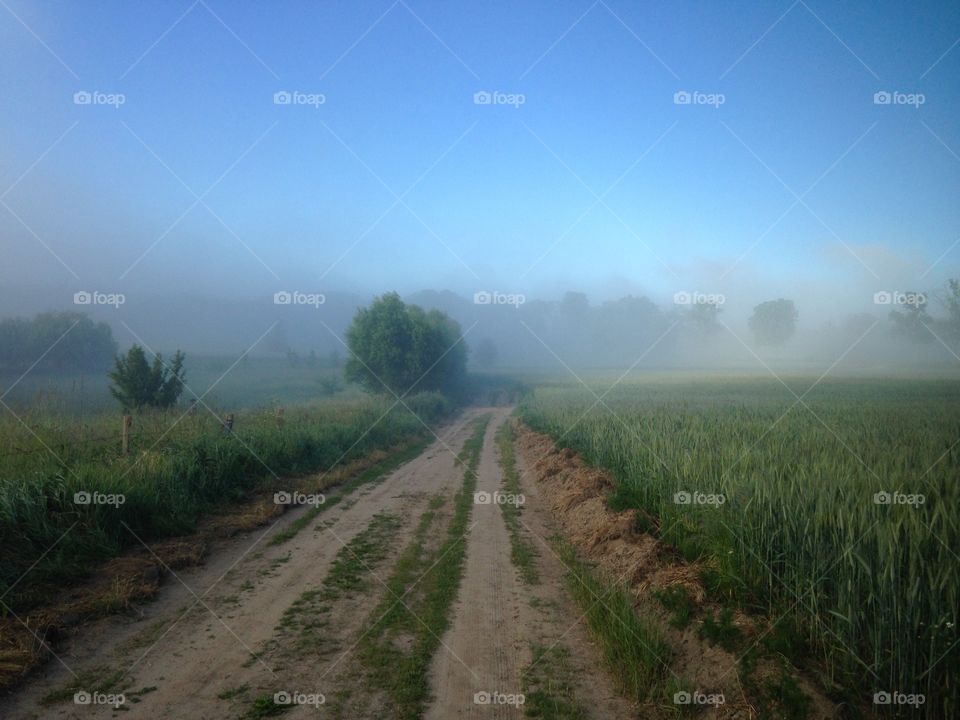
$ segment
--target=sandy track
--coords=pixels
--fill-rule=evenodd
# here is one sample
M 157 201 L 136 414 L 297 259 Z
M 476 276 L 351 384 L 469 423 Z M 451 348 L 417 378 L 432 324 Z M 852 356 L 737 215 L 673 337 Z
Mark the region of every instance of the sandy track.
M 539 556 L 535 559 L 540 582 L 532 585 L 523 584 L 511 560 L 511 541 L 500 507 L 495 504 L 474 504 L 469 533 L 465 571 L 452 624 L 434 658 L 431 674 L 434 699 L 425 716 L 430 720 L 448 720 L 452 718 L 524 718 L 524 707 L 507 703 L 477 702 L 476 693 L 515 695 L 523 693 L 522 672 L 531 670 L 533 644 L 549 650 L 563 649 L 576 699 L 587 717 L 605 720 L 621 720 L 638 717 L 636 708 L 620 696 L 602 666 L 602 658 L 583 622 L 583 612 L 575 605 L 565 586 L 566 569 L 546 539 L 556 534 L 556 527 L 530 475 L 524 476 L 523 458 L 518 455 L 521 487 L 525 500 L 521 523 L 525 540 L 534 546 Z M 496 409 L 488 428 L 478 470 L 477 491 L 491 493 L 501 488 L 502 476 L 494 437 L 510 412 Z
M 155 688 L 141 695 L 139 702 L 125 704 L 126 718 L 237 718 L 240 708 L 217 696 L 246 683 L 254 687 L 297 688 L 302 676 L 295 668 L 277 669 L 269 655 L 251 663 L 251 652 L 262 652 L 287 608 L 306 590 L 320 586 L 338 552 L 380 512 L 394 512 L 406 521 L 396 544 L 403 546 L 413 523 L 426 506 L 429 494 L 458 487 L 462 475 L 449 448 L 458 453 L 470 430 L 467 424 L 479 411 L 470 410 L 443 431 L 422 455 L 397 469 L 380 484 L 356 494 L 357 502 L 345 501 L 320 514 L 314 524 L 301 530 L 292 541 L 271 548 L 266 544 L 270 537 L 296 519 L 304 510 L 289 511 L 271 528 L 234 539 L 212 553 L 203 566 L 181 571 L 169 579 L 156 600 L 139 608 L 140 617 L 116 616 L 88 624 L 58 654 L 63 663 L 52 660 L 44 670 L 11 697 L 0 700 L 0 718 L 83 718 L 116 716 L 108 706 L 76 706 L 71 699 L 57 704 L 40 704 L 43 697 L 68 685 L 75 675 L 101 678 L 115 672 L 127 673 L 124 682 L 130 689 Z M 363 610 L 354 603 L 353 614 L 359 622 Z M 353 623 L 331 623 L 340 629 Z
M 475 692 L 520 694 L 520 669 L 528 661 L 529 651 L 523 639 L 524 601 L 510 561 L 510 541 L 498 506 L 491 504 L 474 504 L 467 539 L 467 560 L 453 622 L 431 667 L 435 699 L 426 715 L 429 720 L 442 720 L 461 717 L 522 717 L 522 710 L 513 707 L 477 705 L 474 701 Z M 477 492 L 492 493 L 500 487 L 501 477 L 496 455 L 494 437 L 507 416 L 509 410 L 497 410 L 488 426 L 477 472 Z
M 247 714 L 256 697 L 280 690 L 324 693 L 326 705 L 292 707 L 284 717 L 378 719 L 392 716 L 390 701 L 366 681 L 364 669 L 353 652 L 368 617 L 386 593 L 383 584 L 433 495 L 453 496 L 463 483 L 463 468 L 454 461 L 472 430 L 472 419 L 491 413 L 477 470 L 477 492 L 493 493 L 503 482 L 494 435 L 509 418 L 508 408 L 473 408 L 444 430 L 426 451 L 377 484 L 363 488 L 321 514 L 290 541 L 271 548 L 268 540 L 302 515 L 303 510 L 290 510 L 268 529 L 236 537 L 212 548 L 203 566 L 183 570 L 168 579 L 155 600 L 138 608 L 136 614 L 107 618 L 85 626 L 57 652 L 64 664 L 54 661 L 11 696 L 0 700 L 0 719 L 120 717 L 109 706 L 75 705 L 70 694 L 60 702 L 43 704 L 43 697 L 68 687 L 75 672 L 87 683 L 118 673 L 125 674 L 119 685 L 128 697 L 124 718 L 237 719 Z M 546 541 L 557 530 L 532 478 L 520 478 L 527 499 L 522 515 L 523 535 L 538 551 L 539 584 L 524 585 L 511 561 L 511 539 L 498 504 L 473 504 L 464 573 L 450 627 L 433 659 L 430 676 L 432 698 L 426 718 L 523 718 L 523 706 L 475 703 L 476 693 L 515 695 L 524 691 L 522 673 L 532 665 L 532 646 L 563 647 L 574 696 L 589 718 L 637 718 L 636 711 L 617 694 L 564 583 L 565 569 Z M 321 589 L 338 554 L 385 512 L 401 521 L 380 564 L 364 568 L 369 580 L 362 592 L 350 593 L 284 628 L 284 614 L 308 592 Z M 290 651 L 307 622 L 323 622 L 318 642 Z

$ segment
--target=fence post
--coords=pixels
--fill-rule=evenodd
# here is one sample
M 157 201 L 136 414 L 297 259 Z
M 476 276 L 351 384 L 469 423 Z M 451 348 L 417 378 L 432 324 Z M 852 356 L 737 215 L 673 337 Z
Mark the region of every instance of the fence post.
M 132 416 L 128 414 L 124 414 L 122 422 L 122 455 L 126 456 L 128 454 L 129 446 L 129 437 L 132 424 Z
M 282 429 L 285 423 L 284 414 L 284 407 L 278 407 L 276 411 L 276 420 L 278 428 Z

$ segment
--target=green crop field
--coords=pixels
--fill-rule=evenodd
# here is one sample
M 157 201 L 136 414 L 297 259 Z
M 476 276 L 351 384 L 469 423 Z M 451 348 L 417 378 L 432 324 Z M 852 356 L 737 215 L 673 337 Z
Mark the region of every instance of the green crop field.
M 710 592 L 740 607 L 794 624 L 804 642 L 805 652 L 840 697 L 867 697 L 881 689 L 924 694 L 931 716 L 956 717 L 958 695 L 956 671 L 960 658 L 957 623 L 960 601 L 960 382 L 941 380 L 825 380 L 815 385 L 816 378 L 790 377 L 783 383 L 773 379 L 627 381 L 609 390 L 614 381 L 542 385 L 530 393 L 520 408 L 524 422 L 611 472 L 616 485 L 609 502 L 617 509 L 642 508 L 657 518 L 662 539 L 676 546 L 687 559 L 703 563 L 702 579 Z

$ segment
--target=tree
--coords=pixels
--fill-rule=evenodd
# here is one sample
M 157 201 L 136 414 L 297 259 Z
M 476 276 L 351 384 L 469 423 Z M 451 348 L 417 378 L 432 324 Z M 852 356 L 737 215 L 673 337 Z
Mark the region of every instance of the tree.
M 756 342 L 761 345 L 780 345 L 787 341 L 794 333 L 798 317 L 798 313 L 792 300 L 782 299 L 767 301 L 756 306 L 748 322 L 749 328 L 753 332 Z
M 478 344 L 474 354 L 474 359 L 477 366 L 486 369 L 493 367 L 496 363 L 498 358 L 498 350 L 496 345 L 493 340 L 487 337 L 482 339 Z
M 115 369 L 107 374 L 114 384 L 110 388 L 110 392 L 121 404 L 125 410 L 148 407 L 165 408 L 173 406 L 183 391 L 185 354 L 178 350 L 169 366 L 164 364 L 161 355 L 157 354 L 152 363 L 148 363 L 143 349 L 138 345 L 133 345 L 125 356 L 119 355 L 115 358 Z
M 945 329 L 945 333 L 948 339 L 955 344 L 960 344 L 960 279 L 949 279 L 947 285 L 947 291 L 943 301 L 947 311 L 947 317 L 944 323 Z
M 370 306 L 359 310 L 345 336 L 351 355 L 345 366 L 345 378 L 375 392 L 389 391 L 402 396 L 413 390 L 435 390 L 452 395 L 459 393 L 466 373 L 466 346 L 462 343 L 460 325 L 439 310 L 426 311 L 415 305 L 406 305 L 395 292 L 376 298 Z
M 85 315 L 71 312 L 40 313 L 32 319 L 12 318 L 0 321 L 0 371 L 22 372 L 29 368 L 36 372 L 81 372 L 85 371 L 102 372 L 108 369 L 117 350 L 110 326 L 105 323 L 95 323 Z
M 712 302 L 698 302 L 691 305 L 686 318 L 698 331 L 704 334 L 713 334 L 720 328 L 719 317 L 722 309 L 718 303 Z
M 901 294 L 908 301 L 901 304 L 901 309 L 890 310 L 889 318 L 893 325 L 893 333 L 902 336 L 919 343 L 930 343 L 934 340 L 934 336 L 930 329 L 934 322 L 928 313 L 926 296 L 922 293 L 912 291 Z

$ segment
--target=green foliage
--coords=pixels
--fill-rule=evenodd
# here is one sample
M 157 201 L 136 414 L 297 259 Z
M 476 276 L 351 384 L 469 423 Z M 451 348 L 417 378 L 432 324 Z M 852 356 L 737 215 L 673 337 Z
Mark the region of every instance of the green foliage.
M 114 384 L 110 388 L 110 392 L 121 404 L 125 410 L 148 407 L 159 408 L 169 408 L 175 404 L 183 390 L 184 374 L 183 364 L 186 356 L 180 351 L 176 352 L 170 365 L 165 364 L 160 354 L 155 355 L 152 364 L 147 361 L 144 351 L 139 345 L 133 345 L 125 356 L 117 356 L 115 360 L 115 369 L 108 374 Z
M 723 607 L 715 618 L 710 615 L 705 616 L 697 635 L 713 644 L 718 645 L 729 651 L 734 651 L 740 642 L 741 638 L 741 632 L 733 623 L 733 610 L 729 607 Z
M 108 368 L 117 348 L 110 327 L 105 323 L 95 323 L 83 314 L 68 312 L 41 313 L 32 319 L 13 318 L 0 321 L 0 372 L 22 372 L 30 368 L 33 373 L 89 371 L 100 372 Z
M 893 332 L 914 342 L 930 344 L 935 340 L 935 336 L 931 329 L 937 322 L 929 315 L 927 303 L 917 301 L 903 304 L 889 313 L 889 318 L 893 326 Z M 902 294 L 910 298 L 925 298 L 925 294 L 911 291 Z
M 595 408 L 596 396 L 572 385 L 538 388 L 521 403 L 522 421 L 579 452 L 588 462 L 610 471 L 620 509 L 635 506 L 659 520 L 660 539 L 678 548 L 693 543 L 702 554 L 701 579 L 709 596 L 790 621 L 781 634 L 771 634 L 770 649 L 792 659 L 807 654 L 823 659 L 832 682 L 861 697 L 881 677 L 894 687 L 925 694 L 931 716 L 956 716 L 960 691 L 950 669 L 960 663 L 960 566 L 952 550 L 960 545 L 957 429 L 960 425 L 960 385 L 956 381 L 824 379 L 792 411 L 797 398 L 777 380 L 741 379 L 623 382 L 604 399 L 609 408 Z M 719 507 L 674 502 L 675 492 L 723 493 L 727 501 Z M 877 504 L 874 494 L 895 491 L 924 494 L 924 505 Z M 786 378 L 797 394 L 807 391 L 817 378 Z M 591 383 L 593 392 L 607 392 L 611 381 Z
M 696 606 L 693 600 L 682 585 L 673 585 L 654 593 L 654 595 L 666 609 L 672 613 L 670 621 L 671 626 L 678 629 L 685 629 L 689 624 Z
M 401 397 L 414 391 L 436 390 L 450 396 L 461 395 L 465 376 L 467 349 L 462 340 L 460 325 L 439 310 L 426 311 L 415 305 L 406 305 L 395 292 L 376 299 L 369 307 L 358 311 L 346 336 L 351 355 L 345 366 L 346 379 L 374 392 L 388 391 Z
M 420 404 L 415 396 L 409 403 L 417 406 L 418 417 L 384 398 L 364 398 L 288 408 L 285 427 L 278 428 L 273 411 L 237 412 L 233 435 L 223 436 L 218 420 L 208 413 L 182 418 L 179 410 L 153 411 L 136 420 L 131 455 L 120 457 L 118 440 L 110 445 L 59 442 L 56 435 L 44 428 L 25 453 L 6 457 L 0 467 L 0 594 L 14 611 L 28 609 L 84 574 L 97 562 L 139 545 L 133 533 L 146 541 L 192 531 L 201 517 L 218 507 L 243 499 L 253 488 L 276 487 L 272 479 L 328 470 L 373 452 L 423 437 L 424 424 L 440 422 L 450 405 L 431 396 Z M 119 506 L 75 503 L 75 493 L 123 494 L 125 502 Z M 113 413 L 90 423 L 89 432 L 117 437 L 117 419 Z M 382 463 L 360 479 L 365 482 L 382 469 Z M 442 414 L 427 414 L 432 407 Z
M 753 313 L 748 322 L 749 328 L 753 333 L 757 343 L 761 345 L 780 345 L 787 341 L 794 333 L 798 317 L 798 313 L 792 300 L 784 299 L 767 301 L 755 306 Z

